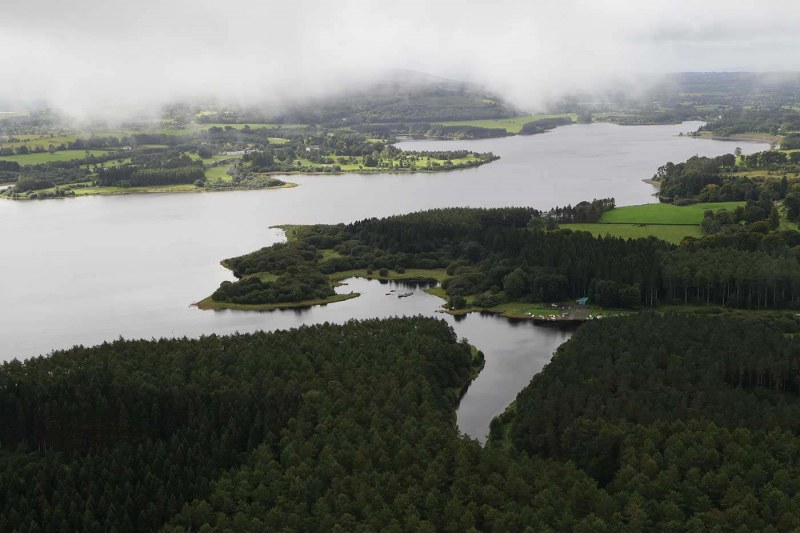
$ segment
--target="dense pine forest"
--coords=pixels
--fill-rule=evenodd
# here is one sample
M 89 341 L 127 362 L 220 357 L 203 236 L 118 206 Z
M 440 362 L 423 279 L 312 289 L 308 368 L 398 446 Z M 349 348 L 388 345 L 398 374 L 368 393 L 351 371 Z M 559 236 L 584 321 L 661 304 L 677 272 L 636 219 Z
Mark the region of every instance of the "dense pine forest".
M 333 295 L 333 284 L 324 277 L 350 272 L 363 276 L 408 269 L 446 270 L 442 287 L 457 307 L 469 296 L 478 307 L 492 307 L 503 301 L 556 302 L 585 296 L 607 307 L 649 307 L 665 304 L 685 304 L 758 309 L 797 308 L 800 304 L 800 231 L 772 229 L 763 221 L 728 225 L 733 229 L 699 239 L 687 239 L 679 247 L 654 238 L 638 239 L 593 236 L 587 232 L 558 229 L 558 222 L 595 220 L 614 205 L 610 198 L 542 212 L 527 208 L 475 209 L 462 208 L 440 209 L 381 219 L 369 219 L 346 225 L 322 225 L 291 228 L 291 240 L 224 262 L 240 280 L 223 282 L 211 297 L 216 302 L 238 304 L 272 304 L 324 298 Z
M 2 365 L 0 378 L 0 531 L 154 531 L 172 519 L 187 526 L 219 521 L 215 511 L 204 514 L 202 503 L 185 508 L 190 501 L 211 496 L 212 506 L 221 502 L 212 495 L 226 486 L 221 472 L 241 468 L 279 468 L 282 474 L 262 480 L 270 485 L 252 486 L 258 497 L 274 498 L 275 513 L 262 515 L 259 527 L 248 517 L 248 530 L 342 522 L 371 515 L 369 507 L 348 518 L 347 509 L 357 509 L 364 491 L 375 491 L 372 461 L 385 461 L 384 468 L 397 470 L 409 491 L 427 466 L 420 459 L 420 448 L 441 454 L 437 443 L 456 437 L 451 415 L 461 390 L 481 363 L 443 322 L 420 318 L 304 327 L 290 332 L 154 341 L 120 341 Z M 387 479 L 383 498 L 396 498 L 403 492 Z M 433 469 L 431 474 L 436 484 L 446 483 L 446 473 Z M 372 517 L 388 525 L 388 518 Z M 393 461 L 408 462 L 403 469 Z
M 800 525 L 798 498 L 798 348 L 788 335 L 800 331 L 797 320 L 762 322 L 715 317 L 643 315 L 584 325 L 519 396 L 514 406 L 494 425 L 487 449 L 457 433 L 454 422 L 455 402 L 483 360 L 443 322 L 428 318 L 389 319 L 307 327 L 285 332 L 153 341 L 118 341 L 3 365 L 0 369 L 0 529 L 4 531 L 338 531 L 658 531 L 732 529 L 791 531 Z
M 514 407 L 493 422 L 490 444 L 557 461 L 569 461 L 595 479 L 613 501 L 633 531 L 789 531 L 800 527 L 800 471 L 797 464 L 800 457 L 800 349 L 794 336 L 800 329 L 797 319 L 766 320 L 645 314 L 635 317 L 583 325 L 517 398 Z

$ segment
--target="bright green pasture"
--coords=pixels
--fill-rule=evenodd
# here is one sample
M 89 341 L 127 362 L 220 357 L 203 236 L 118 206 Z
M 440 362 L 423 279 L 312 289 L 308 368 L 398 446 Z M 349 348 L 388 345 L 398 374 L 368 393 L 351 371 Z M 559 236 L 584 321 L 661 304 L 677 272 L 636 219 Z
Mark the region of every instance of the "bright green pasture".
M 701 224 L 703 217 L 704 211 L 709 210 L 716 211 L 722 209 L 732 211 L 737 207 L 745 204 L 743 202 L 721 202 L 717 203 L 700 203 L 687 206 L 678 206 L 671 204 L 657 203 L 623 207 L 619 207 L 606 212 L 600 219 L 601 223 L 662 224 Z
M 219 182 L 228 182 L 232 181 L 232 176 L 227 173 L 229 165 L 225 164 L 222 164 L 206 169 L 205 174 L 206 179 L 210 182 L 216 181 Z
M 62 144 L 66 145 L 75 141 L 78 136 L 74 134 L 65 134 L 61 135 L 22 135 L 0 136 L 0 147 L 7 148 L 17 148 L 22 146 L 26 146 L 30 149 L 40 146 L 46 149 L 50 145 L 58 146 Z M 12 142 L 6 139 L 18 139 Z

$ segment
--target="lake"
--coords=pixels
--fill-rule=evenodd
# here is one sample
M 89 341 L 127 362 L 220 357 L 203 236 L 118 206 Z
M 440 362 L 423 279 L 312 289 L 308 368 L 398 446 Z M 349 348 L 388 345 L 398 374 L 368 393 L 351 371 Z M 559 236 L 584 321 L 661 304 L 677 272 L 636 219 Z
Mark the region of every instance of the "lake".
M 399 144 L 403 149 L 465 149 L 496 152 L 503 159 L 477 168 L 444 173 L 298 176 L 287 178 L 301 187 L 277 190 L 91 197 L 27 202 L 0 201 L 0 303 L 0 360 L 21 359 L 80 344 L 89 345 L 117 338 L 156 338 L 291 327 L 305 323 L 406 314 L 432 314 L 442 301 L 416 290 L 414 297 L 400 300 L 387 295 L 378 282 L 351 280 L 351 285 L 365 296 L 318 309 L 261 313 L 200 311 L 189 304 L 208 295 L 231 274 L 220 266 L 218 261 L 278 242 L 284 235 L 271 225 L 345 222 L 436 207 L 457 206 L 483 207 L 525 205 L 543 209 L 603 197 L 615 196 L 618 206 L 653 202 L 653 187 L 642 182 L 666 161 L 680 162 L 695 154 L 713 156 L 732 152 L 737 145 L 746 153 L 768 149 L 766 144 L 725 142 L 677 136 L 679 132 L 694 131 L 700 123 L 664 126 L 573 125 L 535 136 L 468 141 L 407 141 Z M 567 336 L 560 331 L 473 314 L 459 322 L 447 316 L 458 332 L 484 351 L 488 364 L 466 395 L 459 410 L 459 427 L 471 436 L 482 437 L 492 416 L 502 411 Z

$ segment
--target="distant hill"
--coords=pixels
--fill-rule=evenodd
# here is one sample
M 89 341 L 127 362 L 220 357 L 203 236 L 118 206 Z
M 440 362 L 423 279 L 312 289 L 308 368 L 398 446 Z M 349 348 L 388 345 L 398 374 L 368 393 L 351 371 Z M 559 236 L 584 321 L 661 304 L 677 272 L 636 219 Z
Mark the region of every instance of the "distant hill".
M 505 118 L 520 114 L 515 108 L 500 97 L 477 85 L 412 71 L 390 70 L 378 80 L 356 90 L 347 91 L 336 96 L 292 105 L 279 110 L 268 110 L 255 108 L 237 109 L 228 108 L 211 114 L 207 113 L 198 119 L 206 123 L 277 122 L 282 123 L 311 123 L 329 125 L 349 125 L 369 123 L 424 122 Z
M 661 82 L 653 92 L 655 95 L 692 102 L 701 105 L 778 105 L 800 101 L 800 73 L 707 72 L 687 72 L 671 74 L 663 77 Z

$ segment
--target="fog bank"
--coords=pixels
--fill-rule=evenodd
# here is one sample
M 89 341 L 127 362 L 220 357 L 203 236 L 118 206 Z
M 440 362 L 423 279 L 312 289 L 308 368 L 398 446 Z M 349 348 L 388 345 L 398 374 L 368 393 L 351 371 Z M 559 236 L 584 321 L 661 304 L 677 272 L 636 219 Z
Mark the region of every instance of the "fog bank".
M 338 2 L 298 0 L 292 2 L 235 0 L 225 2 L 174 0 L 133 2 L 118 0 L 4 0 L 0 20 L 0 68 L 4 74 L 0 89 L 0 102 L 16 106 L 40 100 L 71 113 L 85 114 L 110 109 L 148 109 L 173 100 L 213 96 L 227 101 L 276 103 L 330 95 L 373 80 L 388 69 L 409 69 L 483 84 L 524 108 L 537 107 L 565 92 L 593 90 L 645 73 L 736 70 L 776 71 L 800 70 L 798 55 L 800 7 L 791 0 L 754 1 L 736 0 L 650 0 L 646 3 L 620 0 L 493 1 L 409 0 L 399 3 L 353 0 Z

